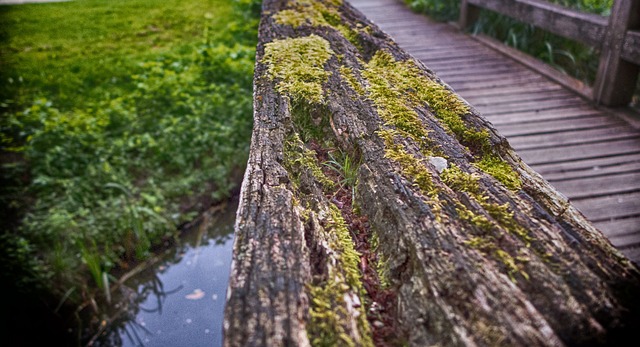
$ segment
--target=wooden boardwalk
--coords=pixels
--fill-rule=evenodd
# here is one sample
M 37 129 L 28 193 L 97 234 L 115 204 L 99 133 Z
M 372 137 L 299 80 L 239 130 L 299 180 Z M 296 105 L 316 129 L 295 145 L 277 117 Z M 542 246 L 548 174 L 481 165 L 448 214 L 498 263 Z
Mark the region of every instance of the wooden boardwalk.
M 436 22 L 409 10 L 401 0 L 348 0 L 353 5 L 392 37 L 405 50 L 421 61 L 479 111 L 505 136 L 527 164 L 542 175 L 554 186 L 568 197 L 618 248 L 635 262 L 640 265 L 640 131 L 615 112 L 598 108 L 567 89 L 456 29 L 452 25 Z

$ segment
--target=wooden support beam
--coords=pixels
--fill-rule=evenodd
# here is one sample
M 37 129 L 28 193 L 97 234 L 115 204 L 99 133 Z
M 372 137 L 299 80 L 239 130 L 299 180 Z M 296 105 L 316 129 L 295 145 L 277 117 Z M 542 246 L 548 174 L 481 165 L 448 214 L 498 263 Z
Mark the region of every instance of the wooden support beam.
M 502 14 L 523 22 L 528 23 L 540 28 L 556 34 L 588 45 L 594 47 L 599 48 L 602 43 L 607 27 L 607 22 L 606 18 L 598 15 L 579 12 L 571 10 L 567 8 L 540 0 L 515 0 L 511 1 L 497 0 L 463 0 L 470 4 Z
M 600 61 L 594 88 L 594 99 L 596 103 L 611 106 L 625 106 L 629 104 L 634 93 L 639 71 L 637 63 L 638 55 L 638 33 L 631 34 L 627 39 L 627 30 L 636 29 L 640 26 L 640 0 L 615 0 L 612 9 L 606 34 L 603 41 Z M 637 62 L 635 63 L 623 59 L 626 57 Z
M 625 60 L 636 65 L 640 65 L 640 31 L 628 30 L 625 36 L 623 48 L 621 56 Z
M 462 0 L 460 6 L 460 14 L 458 24 L 458 28 L 461 30 L 466 30 L 470 28 L 477 20 L 480 14 L 480 8 L 474 5 L 469 3 L 469 0 Z
M 254 125 L 251 147 L 237 214 L 233 260 L 225 310 L 224 341 L 225 347 L 264 346 L 593 346 L 622 345 L 636 335 L 640 320 L 640 271 L 560 193 L 527 165 L 490 123 L 440 79 L 346 2 L 339 0 L 264 0 L 254 78 Z

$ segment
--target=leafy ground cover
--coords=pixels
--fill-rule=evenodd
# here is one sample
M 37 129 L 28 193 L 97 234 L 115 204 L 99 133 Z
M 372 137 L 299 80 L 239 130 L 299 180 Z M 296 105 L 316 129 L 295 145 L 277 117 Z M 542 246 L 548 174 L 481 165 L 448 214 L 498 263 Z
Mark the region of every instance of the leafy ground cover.
M 252 121 L 252 79 L 260 1 L 251 0 L 80 0 L 71 2 L 0 7 L 0 217 L 2 221 L 0 241 L 0 275 L 12 294 L 25 298 L 42 298 L 53 310 L 99 300 L 115 279 L 114 272 L 125 270 L 130 263 L 151 257 L 153 250 L 175 240 L 180 227 L 215 202 L 228 197 L 236 189 L 247 158 Z
M 542 60 L 560 70 L 589 84 L 593 83 L 598 66 L 599 52 L 592 48 L 550 33 L 499 14 L 486 10 L 482 10 L 478 21 L 472 29 L 473 33 L 483 33 Z M 413 10 L 427 14 L 438 20 L 458 20 L 460 0 L 404 0 Z M 613 0 L 549 0 L 549 2 L 554 3 L 585 12 L 609 16 Z

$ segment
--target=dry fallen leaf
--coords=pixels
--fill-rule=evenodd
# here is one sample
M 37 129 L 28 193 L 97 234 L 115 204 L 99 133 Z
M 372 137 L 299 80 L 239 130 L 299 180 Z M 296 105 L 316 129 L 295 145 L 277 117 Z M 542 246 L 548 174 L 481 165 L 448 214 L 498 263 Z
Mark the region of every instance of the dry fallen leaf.
M 197 300 L 202 298 L 205 296 L 205 292 L 200 289 L 195 289 L 193 292 L 185 296 L 186 299 L 193 300 Z

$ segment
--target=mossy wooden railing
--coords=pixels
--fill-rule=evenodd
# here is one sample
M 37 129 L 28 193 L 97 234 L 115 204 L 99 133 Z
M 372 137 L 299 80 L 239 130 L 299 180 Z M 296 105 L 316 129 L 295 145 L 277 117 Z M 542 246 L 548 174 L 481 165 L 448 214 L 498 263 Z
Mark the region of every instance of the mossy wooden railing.
M 593 47 L 601 52 L 596 79 L 590 95 L 591 99 L 597 103 L 609 106 L 625 106 L 629 104 L 634 94 L 640 66 L 640 0 L 614 0 L 611 15 L 607 17 L 575 11 L 541 0 L 461 0 L 459 27 L 468 28 L 478 17 L 480 9 L 487 9 L 535 26 L 561 36 Z
M 224 326 L 224 346 L 506 346 L 624 345 L 639 324 L 640 273 L 569 201 L 521 161 L 509 144 L 474 108 L 459 97 L 430 70 L 398 47 L 388 36 L 347 3 L 340 0 L 264 0 L 262 11 L 254 81 L 254 127 L 249 160 L 243 183 L 235 229 L 236 235 Z

